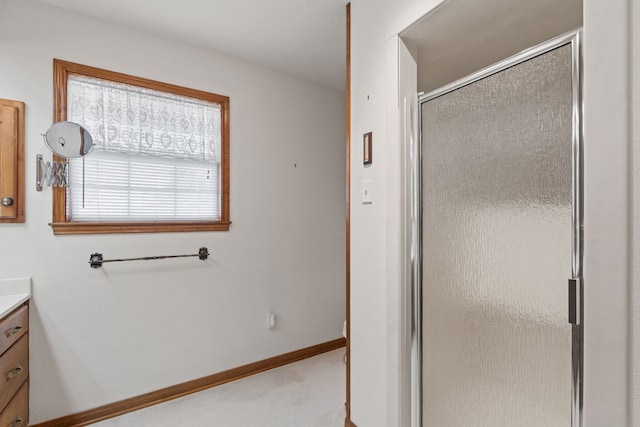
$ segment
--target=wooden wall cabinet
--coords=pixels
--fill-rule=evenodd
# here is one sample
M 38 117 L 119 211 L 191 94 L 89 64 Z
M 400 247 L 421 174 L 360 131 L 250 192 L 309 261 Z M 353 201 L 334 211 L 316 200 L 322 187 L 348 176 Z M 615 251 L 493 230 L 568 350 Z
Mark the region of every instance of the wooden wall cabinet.
M 0 372 L 1 376 L 0 381 L 0 426 L 23 427 L 28 426 L 29 406 L 29 353 L 28 334 L 29 322 L 28 304 L 24 304 L 0 320 Z
M 23 102 L 0 99 L 0 223 L 24 223 L 24 135 L 25 131 L 24 118 L 25 106 Z

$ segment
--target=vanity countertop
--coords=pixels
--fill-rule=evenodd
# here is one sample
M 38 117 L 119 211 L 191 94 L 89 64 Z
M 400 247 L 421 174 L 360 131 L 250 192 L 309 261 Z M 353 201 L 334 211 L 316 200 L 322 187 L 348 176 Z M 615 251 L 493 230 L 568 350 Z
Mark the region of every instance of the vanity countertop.
M 0 280 L 0 319 L 31 298 L 31 278 L 26 278 L 10 279 Z

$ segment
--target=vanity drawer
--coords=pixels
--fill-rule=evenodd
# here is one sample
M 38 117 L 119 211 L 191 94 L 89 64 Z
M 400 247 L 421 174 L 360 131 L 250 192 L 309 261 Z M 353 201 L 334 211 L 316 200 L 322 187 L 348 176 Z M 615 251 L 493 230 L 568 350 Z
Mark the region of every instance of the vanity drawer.
M 11 401 L 0 415 L 0 427 L 26 427 L 28 424 L 29 408 L 28 404 L 29 392 L 29 382 L 27 381 L 22 386 Z
M 4 408 L 28 377 L 29 369 L 28 346 L 28 334 L 26 334 L 7 351 L 0 357 L 0 408 Z
M 4 353 L 8 348 L 28 331 L 29 322 L 28 307 L 25 305 L 19 308 L 0 321 L 0 354 Z

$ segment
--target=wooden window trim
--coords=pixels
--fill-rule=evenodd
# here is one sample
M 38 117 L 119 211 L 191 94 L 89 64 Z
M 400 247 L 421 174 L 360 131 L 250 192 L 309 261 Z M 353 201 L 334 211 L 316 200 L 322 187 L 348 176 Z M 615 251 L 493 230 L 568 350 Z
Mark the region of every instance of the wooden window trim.
M 179 232 L 204 231 L 227 231 L 231 223 L 230 219 L 229 184 L 230 179 L 229 126 L 229 97 L 143 78 L 60 60 L 55 58 L 53 63 L 54 71 L 54 122 L 67 120 L 67 83 L 69 75 L 82 75 L 127 84 L 218 103 L 221 107 L 222 140 L 221 145 L 221 217 L 219 221 L 185 221 L 151 222 L 73 222 L 66 216 L 66 189 L 61 187 L 53 187 L 53 197 L 52 226 L 54 234 L 99 234 L 122 233 Z M 64 160 L 54 155 L 54 160 Z

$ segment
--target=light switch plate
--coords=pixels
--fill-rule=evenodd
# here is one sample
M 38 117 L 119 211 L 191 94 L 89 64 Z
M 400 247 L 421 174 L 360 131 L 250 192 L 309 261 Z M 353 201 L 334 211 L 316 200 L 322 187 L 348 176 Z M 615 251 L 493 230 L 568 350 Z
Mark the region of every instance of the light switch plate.
M 371 204 L 373 203 L 372 192 L 372 180 L 363 180 L 362 183 L 362 203 L 365 204 Z

